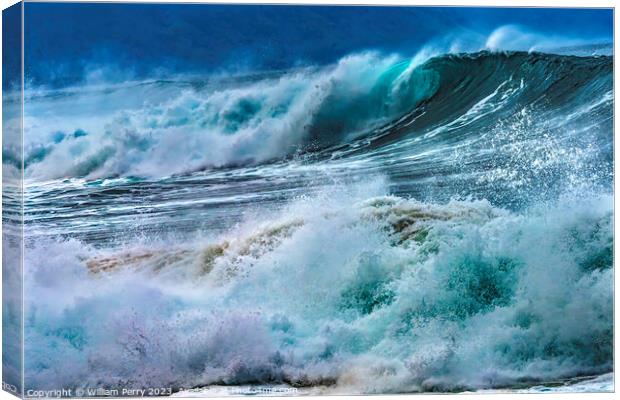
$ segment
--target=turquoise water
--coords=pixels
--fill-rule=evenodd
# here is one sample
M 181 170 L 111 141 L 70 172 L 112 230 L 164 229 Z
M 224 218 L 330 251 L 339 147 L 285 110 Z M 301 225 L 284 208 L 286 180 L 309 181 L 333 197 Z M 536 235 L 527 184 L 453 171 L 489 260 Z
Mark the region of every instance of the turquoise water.
M 352 55 L 334 65 L 231 78 L 133 82 L 57 90 L 29 89 L 26 94 L 25 199 L 26 387 L 120 388 L 169 387 L 175 390 L 216 385 L 285 385 L 307 389 L 322 387 L 348 393 L 389 393 L 523 388 L 523 384 L 610 373 L 613 359 L 613 200 L 612 57 L 509 52 L 440 55 L 423 61 L 371 53 Z M 12 168 L 9 147 L 4 168 Z

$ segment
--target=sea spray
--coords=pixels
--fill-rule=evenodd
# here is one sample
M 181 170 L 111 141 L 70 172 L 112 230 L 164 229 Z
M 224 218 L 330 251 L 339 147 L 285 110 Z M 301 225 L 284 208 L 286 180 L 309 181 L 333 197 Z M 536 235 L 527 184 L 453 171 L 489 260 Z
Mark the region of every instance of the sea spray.
M 596 194 L 587 199 L 569 199 L 517 213 L 497 208 L 484 201 L 453 201 L 446 204 L 422 203 L 392 196 L 366 198 L 357 190 L 335 189 L 328 195 L 298 200 L 282 212 L 266 216 L 262 222 L 247 221 L 235 231 L 209 241 L 192 243 L 190 252 L 169 262 L 120 263 L 107 271 L 88 272 L 87 263 L 107 252 L 111 258 L 125 249 L 94 249 L 76 240 L 49 240 L 30 245 L 27 257 L 26 291 L 39 293 L 26 303 L 27 350 L 37 348 L 26 358 L 29 387 L 119 386 L 137 388 L 159 385 L 188 388 L 214 384 L 287 383 L 296 386 L 331 384 L 348 392 L 367 393 L 491 388 L 610 371 L 612 364 L 612 197 Z M 230 245 L 211 257 L 211 270 L 199 269 L 210 246 L 233 241 L 251 243 L 254 252 Z M 265 226 L 280 226 L 288 220 L 290 229 L 265 230 Z M 368 189 L 378 191 L 381 185 L 374 182 Z M 185 245 L 168 243 L 168 250 Z

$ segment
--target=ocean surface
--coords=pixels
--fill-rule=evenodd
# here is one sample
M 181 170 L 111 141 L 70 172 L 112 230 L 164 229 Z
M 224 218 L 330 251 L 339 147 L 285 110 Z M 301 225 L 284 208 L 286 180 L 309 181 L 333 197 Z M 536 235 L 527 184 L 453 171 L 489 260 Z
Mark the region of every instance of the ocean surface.
M 33 389 L 72 388 L 171 388 L 173 392 L 197 388 L 282 387 L 348 393 L 380 393 L 553 390 L 557 381 L 570 391 L 611 391 L 613 387 L 613 59 L 597 50 L 559 50 L 563 54 L 487 51 L 408 58 L 371 52 L 352 54 L 331 65 L 242 75 L 145 80 L 62 88 L 28 87 L 25 93 L 24 126 L 25 318 L 26 386 Z M 4 169 L 19 168 L 19 158 L 5 142 Z

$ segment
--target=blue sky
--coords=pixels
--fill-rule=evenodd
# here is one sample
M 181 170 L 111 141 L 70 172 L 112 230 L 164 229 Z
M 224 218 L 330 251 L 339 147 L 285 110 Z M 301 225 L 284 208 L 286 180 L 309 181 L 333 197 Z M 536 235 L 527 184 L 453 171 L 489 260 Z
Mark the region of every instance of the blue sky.
M 613 12 L 609 9 L 571 9 L 395 7 L 253 6 L 217 5 L 74 3 L 27 3 L 25 9 L 25 56 L 27 79 L 36 84 L 64 85 L 80 80 L 95 70 L 102 69 L 116 74 L 137 77 L 183 73 L 206 73 L 233 70 L 258 70 L 287 68 L 297 65 L 332 63 L 346 54 L 370 49 L 412 55 L 426 43 L 449 35 L 465 38 L 488 35 L 499 27 L 510 24 L 519 26 L 521 30 L 535 32 L 538 38 L 564 38 L 592 41 L 611 41 L 613 36 Z

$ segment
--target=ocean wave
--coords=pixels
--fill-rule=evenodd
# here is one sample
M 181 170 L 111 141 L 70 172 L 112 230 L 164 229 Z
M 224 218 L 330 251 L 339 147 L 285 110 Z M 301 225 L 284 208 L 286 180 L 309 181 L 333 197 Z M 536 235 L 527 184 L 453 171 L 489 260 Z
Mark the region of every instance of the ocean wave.
M 135 241 L 119 248 L 96 248 L 74 239 L 40 239 L 27 245 L 25 291 L 38 295 L 26 297 L 26 380 L 29 388 L 66 387 L 199 387 L 217 384 L 234 385 L 282 382 L 296 387 L 325 385 L 347 393 L 371 393 L 473 390 L 610 372 L 613 364 L 613 255 L 612 196 L 591 194 L 587 199 L 567 197 L 517 213 L 495 207 L 486 201 L 454 201 L 444 204 L 425 203 L 385 194 L 384 182 L 371 182 L 354 187 L 338 187 L 312 197 L 298 199 L 283 210 L 250 219 L 226 233 L 193 241 Z
M 25 148 L 25 177 L 34 180 L 76 177 L 91 179 L 121 176 L 161 177 L 211 168 L 261 164 L 307 154 L 319 154 L 326 158 L 362 140 L 381 146 L 451 123 L 456 123 L 477 105 L 492 97 L 488 110 L 511 112 L 533 106 L 540 111 L 562 108 L 561 112 L 598 99 L 601 90 L 610 91 L 613 58 L 607 56 L 587 57 L 561 56 L 538 53 L 503 52 L 481 52 L 473 54 L 451 54 L 427 59 L 414 58 L 410 60 L 373 53 L 351 55 L 328 67 L 300 69 L 271 76 L 259 76 L 234 83 L 194 85 L 184 83 L 157 81 L 142 85 L 124 85 L 103 91 L 73 91 L 70 96 L 43 96 L 32 100 L 26 108 L 25 129 L 28 133 Z M 18 159 L 6 148 L 5 164 Z M 489 126 L 497 121 L 488 119 Z

